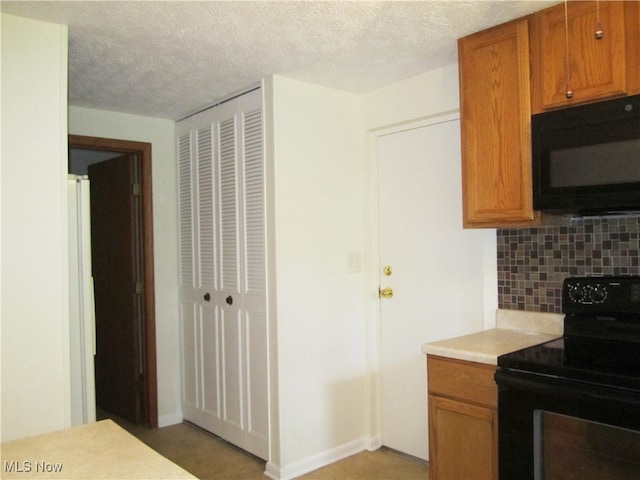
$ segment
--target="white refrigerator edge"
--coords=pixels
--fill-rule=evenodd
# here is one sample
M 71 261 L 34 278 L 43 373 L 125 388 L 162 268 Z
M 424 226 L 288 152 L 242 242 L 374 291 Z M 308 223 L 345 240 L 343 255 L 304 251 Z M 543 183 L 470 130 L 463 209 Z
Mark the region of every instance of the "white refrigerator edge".
M 69 214 L 69 250 L 70 312 L 70 353 L 71 385 L 71 426 L 79 425 L 96 421 L 95 381 L 94 363 L 95 347 L 95 318 L 93 281 L 91 269 L 90 197 L 89 179 L 85 176 L 69 175 L 68 184 Z

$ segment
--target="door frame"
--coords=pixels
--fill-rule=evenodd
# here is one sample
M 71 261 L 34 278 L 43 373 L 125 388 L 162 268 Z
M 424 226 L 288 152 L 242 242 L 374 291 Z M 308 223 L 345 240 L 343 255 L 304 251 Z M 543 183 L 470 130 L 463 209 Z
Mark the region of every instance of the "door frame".
M 379 237 L 380 233 L 379 216 L 379 155 L 377 146 L 379 137 L 429 126 L 460 118 L 460 110 L 456 110 L 441 112 L 420 118 L 410 119 L 403 122 L 371 129 L 366 132 L 368 157 L 367 168 L 367 201 L 368 207 L 366 226 L 366 241 L 364 245 L 364 256 L 372 260 L 365 265 L 363 270 L 368 301 L 365 305 L 365 317 L 371 319 L 367 324 L 366 340 L 368 345 L 367 354 L 367 361 L 370 371 L 375 373 L 367 377 L 367 397 L 366 414 L 367 422 L 366 429 L 368 440 L 367 448 L 371 450 L 381 447 L 384 443 L 382 424 L 383 409 L 382 398 L 383 394 L 381 345 L 382 339 L 380 335 L 382 317 L 381 316 L 379 291 L 380 285 L 380 248 Z
M 143 321 L 143 335 L 144 350 L 142 358 L 145 372 L 144 406 L 144 424 L 152 428 L 158 428 L 157 373 L 156 348 L 154 259 L 153 236 L 152 159 L 150 143 L 69 134 L 68 139 L 68 149 L 98 150 L 137 154 L 140 159 L 140 189 L 142 225 L 142 260 L 145 285 L 142 296 L 144 308 Z

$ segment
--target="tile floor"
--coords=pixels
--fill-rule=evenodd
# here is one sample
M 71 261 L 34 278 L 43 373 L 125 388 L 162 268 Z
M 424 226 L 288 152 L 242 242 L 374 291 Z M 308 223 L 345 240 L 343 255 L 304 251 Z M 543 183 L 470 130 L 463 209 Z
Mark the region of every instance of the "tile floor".
M 123 420 L 111 417 L 119 424 L 152 448 L 182 467 L 198 478 L 205 480 L 263 480 L 268 478 L 264 476 L 265 462 L 250 455 L 191 424 L 185 423 L 157 429 L 149 429 L 131 424 Z M 424 462 L 398 453 L 388 449 L 383 448 L 373 452 L 366 451 L 302 476 L 297 480 L 428 480 L 428 465 Z

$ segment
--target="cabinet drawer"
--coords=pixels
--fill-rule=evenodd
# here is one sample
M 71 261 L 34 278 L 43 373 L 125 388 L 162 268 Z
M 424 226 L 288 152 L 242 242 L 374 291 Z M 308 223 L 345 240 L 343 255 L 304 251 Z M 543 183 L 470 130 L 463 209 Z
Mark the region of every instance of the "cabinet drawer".
M 446 397 L 467 401 L 471 403 L 497 408 L 497 386 L 494 379 L 495 366 L 441 357 L 432 355 L 427 355 L 428 387 L 429 393 Z

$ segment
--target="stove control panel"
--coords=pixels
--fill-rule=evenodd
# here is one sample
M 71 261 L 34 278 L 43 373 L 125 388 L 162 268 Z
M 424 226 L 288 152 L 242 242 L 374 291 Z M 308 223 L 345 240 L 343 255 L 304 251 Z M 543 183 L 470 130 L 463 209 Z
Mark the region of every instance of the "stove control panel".
M 575 303 L 587 304 L 602 303 L 606 301 L 608 293 L 608 286 L 599 284 L 593 285 L 575 283 L 569 287 L 569 292 L 568 292 L 570 300 Z
M 640 314 L 640 277 L 636 276 L 616 277 L 603 277 L 571 277 L 564 280 L 562 294 L 562 308 L 564 313 L 582 314 L 607 312 L 612 313 L 625 313 Z

